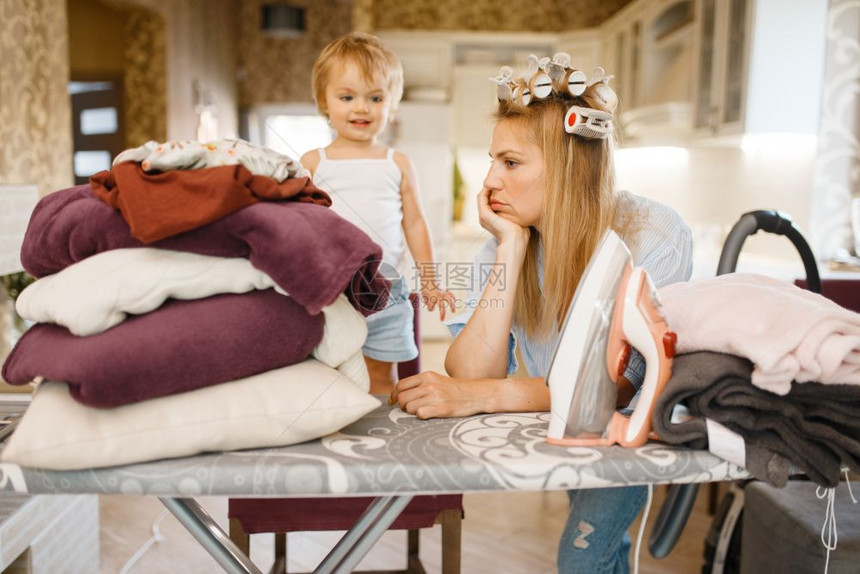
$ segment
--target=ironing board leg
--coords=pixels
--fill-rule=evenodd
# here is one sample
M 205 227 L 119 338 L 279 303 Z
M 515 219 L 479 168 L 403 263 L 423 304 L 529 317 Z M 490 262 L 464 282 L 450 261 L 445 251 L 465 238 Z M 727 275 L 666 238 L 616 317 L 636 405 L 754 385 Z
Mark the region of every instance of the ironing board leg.
M 399 496 L 386 496 L 377 498 L 360 517 L 356 523 L 343 537 L 315 570 L 315 574 L 331 574 L 337 572 L 352 572 L 357 565 L 399 515 L 413 497 L 412 495 L 401 495 Z
M 231 574 L 263 574 L 238 548 L 200 505 L 196 500 L 188 498 L 160 498 L 160 500 L 177 519 L 198 541 L 203 547 L 218 563 L 225 571 Z

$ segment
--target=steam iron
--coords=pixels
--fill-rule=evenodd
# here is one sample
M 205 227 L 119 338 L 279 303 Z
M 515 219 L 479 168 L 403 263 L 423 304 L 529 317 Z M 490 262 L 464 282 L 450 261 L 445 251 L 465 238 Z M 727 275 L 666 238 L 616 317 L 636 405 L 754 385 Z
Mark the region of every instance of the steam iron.
M 603 236 L 584 273 L 569 307 L 547 377 L 551 403 L 551 416 L 546 439 L 551 444 L 573 446 L 604 446 L 619 444 L 626 447 L 640 446 L 648 440 L 651 427 L 651 415 L 656 399 L 668 380 L 675 351 L 676 336 L 669 329 L 659 310 L 660 305 L 653 284 L 644 269 L 633 266 L 629 249 L 614 231 L 608 230 Z M 621 377 L 629 361 L 631 346 L 642 355 L 646 364 L 645 377 L 629 416 L 618 411 L 619 391 L 629 384 Z

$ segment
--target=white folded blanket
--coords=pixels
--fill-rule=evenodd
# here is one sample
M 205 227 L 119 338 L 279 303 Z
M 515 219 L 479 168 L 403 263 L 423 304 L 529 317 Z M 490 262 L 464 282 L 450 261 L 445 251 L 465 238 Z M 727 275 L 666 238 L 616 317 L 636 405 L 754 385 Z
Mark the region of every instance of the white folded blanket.
M 56 273 L 39 279 L 26 288 L 17 299 L 16 308 L 20 316 L 31 321 L 54 323 L 67 327 L 74 335 L 87 336 L 102 332 L 122 322 L 128 314 L 143 314 L 158 308 L 169 298 L 184 300 L 199 299 L 222 293 L 242 293 L 257 289 L 274 288 L 282 293 L 269 276 L 253 267 L 247 259 L 206 256 L 191 253 L 152 248 L 129 248 L 107 251 L 91 256 Z
M 822 296 L 778 280 L 756 274 L 729 274 L 712 278 L 670 285 L 659 290 L 663 315 L 672 331 L 678 335 L 677 353 L 685 353 L 704 350 L 731 354 L 748 358 L 754 365 L 752 384 L 778 394 L 787 394 L 791 381 L 854 384 L 860 384 L 860 314 L 845 309 Z
M 324 364 L 335 368 L 366 392 L 370 390 L 370 383 L 369 376 L 363 356 L 362 349 L 367 336 L 367 321 L 352 305 L 344 295 L 340 295 L 331 305 L 323 308 L 325 319 L 323 337 L 320 343 L 312 352 L 312 356 Z
M 252 290 L 273 288 L 286 295 L 267 274 L 253 267 L 247 259 L 217 257 L 153 248 L 130 248 L 101 252 L 72 265 L 55 274 L 38 279 L 24 290 L 17 299 L 16 307 L 19 315 L 28 320 L 62 325 L 78 336 L 95 335 L 120 323 L 130 314 L 142 314 L 155 310 L 169 298 L 186 300 L 203 298 L 222 293 L 244 293 Z M 355 360 L 355 354 L 360 352 L 367 335 L 366 321 L 342 294 L 336 301 L 322 310 L 325 316 L 324 338 L 311 355 L 326 365 L 339 369 L 346 363 L 344 373 L 363 390 L 370 389 L 367 374 Z

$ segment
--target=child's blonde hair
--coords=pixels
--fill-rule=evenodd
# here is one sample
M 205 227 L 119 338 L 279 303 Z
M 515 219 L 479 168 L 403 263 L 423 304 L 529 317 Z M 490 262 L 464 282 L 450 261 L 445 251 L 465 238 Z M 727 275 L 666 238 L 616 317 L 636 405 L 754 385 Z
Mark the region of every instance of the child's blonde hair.
M 352 32 L 333 41 L 324 48 L 314 64 L 312 75 L 312 84 L 313 96 L 319 111 L 324 115 L 328 115 L 325 97 L 325 88 L 330 79 L 330 74 L 340 65 L 349 62 L 357 65 L 366 81 L 372 81 L 376 73 L 381 73 L 387 85 L 391 111 L 395 110 L 402 97 L 403 91 L 403 73 L 402 66 L 396 55 L 382 44 L 376 36 L 360 32 Z

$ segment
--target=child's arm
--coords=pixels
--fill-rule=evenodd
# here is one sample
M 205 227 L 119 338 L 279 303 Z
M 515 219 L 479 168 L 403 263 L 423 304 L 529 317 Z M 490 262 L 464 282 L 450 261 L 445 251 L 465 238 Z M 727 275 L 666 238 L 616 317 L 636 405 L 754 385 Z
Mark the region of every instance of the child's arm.
M 440 317 L 444 319 L 447 305 L 453 307 L 454 298 L 451 293 L 442 289 L 437 276 L 437 263 L 434 256 L 432 243 L 428 227 L 423 212 L 414 165 L 406 155 L 396 152 L 394 158 L 402 173 L 401 191 L 403 218 L 402 225 L 406 242 L 415 263 L 420 279 L 420 285 L 423 301 L 431 312 L 438 303 L 440 311 Z
M 311 178 L 313 178 L 315 171 L 319 164 L 320 160 L 320 155 L 318 150 L 314 149 L 307 152 L 302 156 L 300 160 L 300 164 L 308 171 Z

